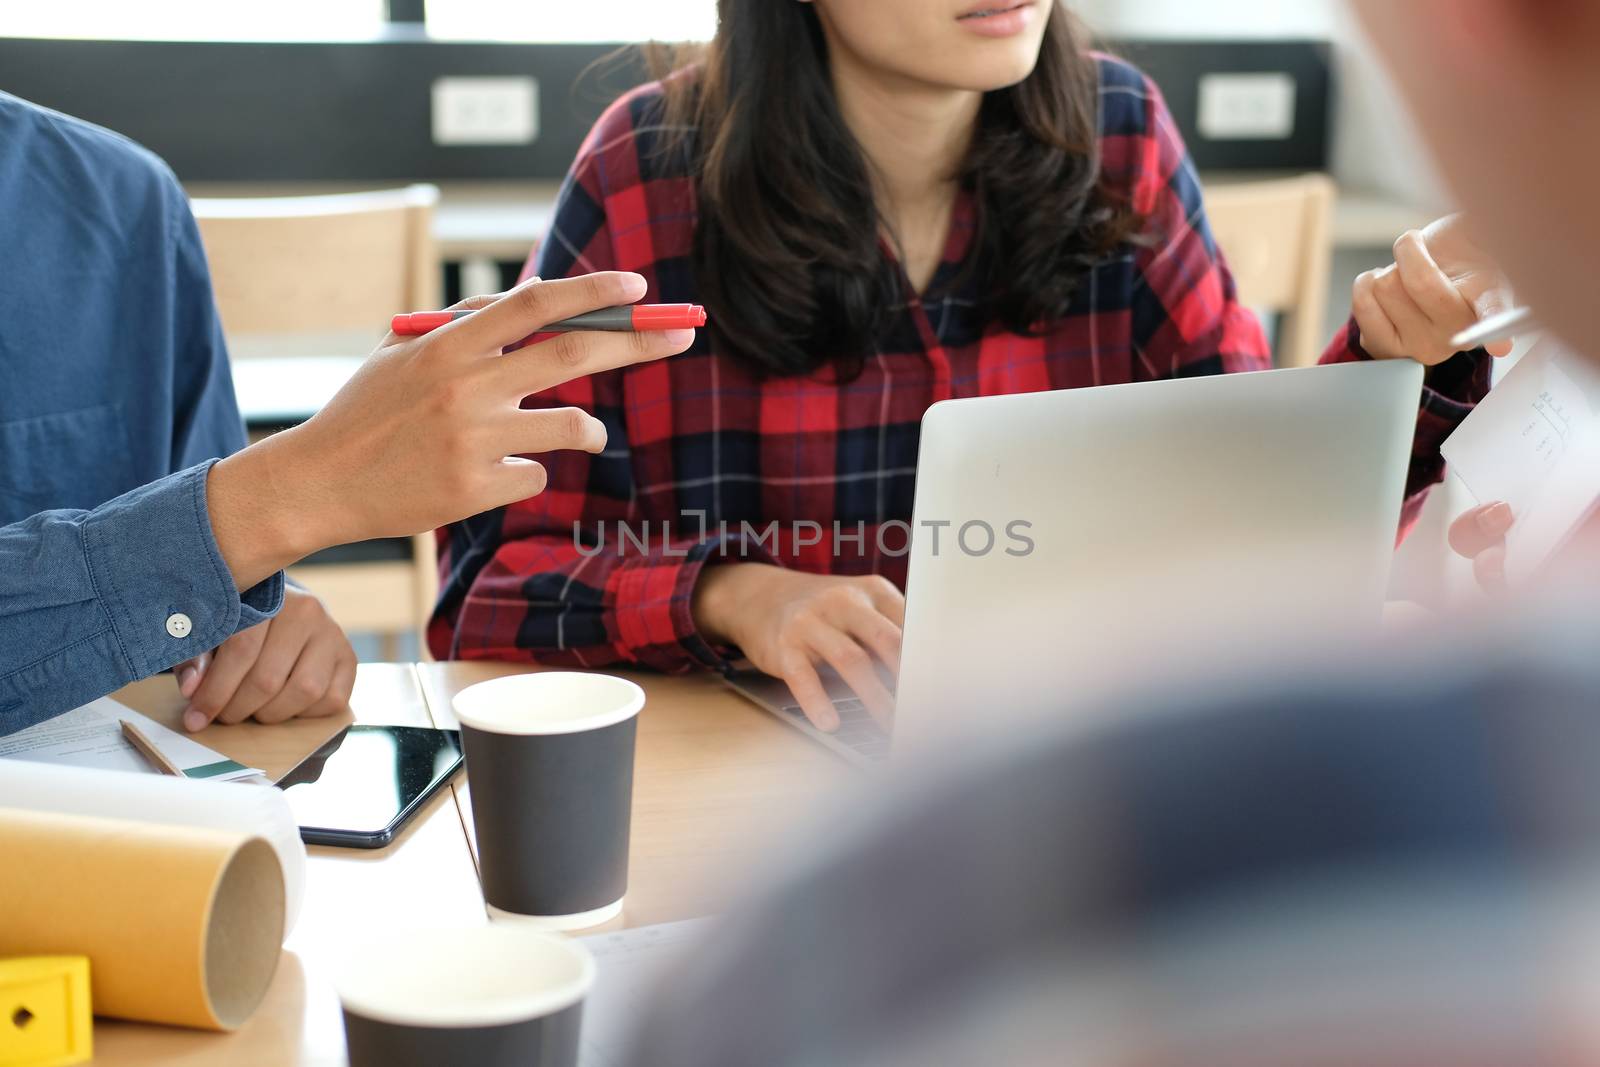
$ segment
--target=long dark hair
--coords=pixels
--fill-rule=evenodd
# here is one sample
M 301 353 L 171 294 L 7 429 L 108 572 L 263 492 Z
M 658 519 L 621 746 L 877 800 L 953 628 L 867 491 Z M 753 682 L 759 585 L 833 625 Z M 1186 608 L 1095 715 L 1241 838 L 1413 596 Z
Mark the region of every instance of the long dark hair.
M 899 273 L 879 253 L 880 215 L 865 157 L 841 116 L 834 97 L 823 30 L 812 5 L 785 0 L 718 0 L 718 33 L 689 69 L 665 79 L 669 125 L 685 129 L 700 203 L 691 259 L 716 346 L 763 375 L 796 375 L 830 364 L 842 379 L 856 376 L 904 295 Z M 1101 185 L 1098 137 L 1098 77 L 1076 20 L 1057 2 L 1034 71 L 1018 85 L 985 94 L 971 146 L 956 178 L 976 196 L 977 232 L 967 269 L 979 272 L 983 319 L 1025 334 L 1065 314 L 1083 275 L 1137 229 L 1138 220 Z

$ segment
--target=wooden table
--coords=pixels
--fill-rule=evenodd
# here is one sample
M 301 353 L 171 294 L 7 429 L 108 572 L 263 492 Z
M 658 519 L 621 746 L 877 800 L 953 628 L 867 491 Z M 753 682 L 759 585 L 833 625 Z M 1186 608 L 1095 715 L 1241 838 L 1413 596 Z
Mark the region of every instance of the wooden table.
M 639 727 L 628 897 L 621 917 L 601 929 L 676 920 L 714 912 L 745 883 L 749 866 L 780 839 L 783 824 L 854 775 L 848 766 L 705 676 L 669 678 L 631 673 L 648 694 Z M 226 1064 L 241 1067 L 344 1063 L 342 1020 L 327 973 L 350 938 L 427 926 L 459 926 L 487 922 L 475 865 L 466 779 L 459 778 L 451 794 L 440 794 L 388 848 L 371 851 L 310 847 L 306 900 L 267 998 L 245 1027 L 226 1035 L 100 1019 L 95 1022 L 96 1064 Z M 449 698 L 467 684 L 519 670 L 504 664 L 362 664 L 352 700 L 355 716 L 264 726 L 253 724 L 210 727 L 198 739 L 231 757 L 279 777 L 352 720 L 371 723 L 455 726 Z M 176 729 L 182 704 L 170 677 L 161 676 L 127 687 L 115 697 Z

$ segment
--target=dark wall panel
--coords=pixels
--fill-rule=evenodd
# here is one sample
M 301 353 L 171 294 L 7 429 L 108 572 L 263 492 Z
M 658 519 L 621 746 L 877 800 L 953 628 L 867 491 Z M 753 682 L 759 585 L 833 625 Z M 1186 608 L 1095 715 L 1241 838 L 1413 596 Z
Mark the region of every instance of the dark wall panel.
M 584 134 L 605 103 L 644 75 L 636 59 L 605 61 L 616 46 L 439 42 L 398 28 L 383 40 L 355 43 L 125 42 L 0 38 L 0 89 L 120 131 L 158 152 L 187 181 L 374 181 L 556 178 L 562 176 Z M 1328 161 L 1331 50 L 1325 42 L 1124 42 L 1117 50 L 1146 69 L 1162 87 L 1199 166 L 1211 169 L 1322 169 Z M 430 134 L 431 85 L 439 77 L 458 75 L 533 75 L 539 82 L 540 136 L 528 146 L 436 146 Z M 1294 76 L 1298 88 L 1294 135 L 1275 141 L 1207 141 L 1194 130 L 1200 77 L 1210 73 L 1284 72 Z
M 1119 45 L 1118 53 L 1141 67 L 1160 87 L 1183 133 L 1198 168 L 1216 170 L 1283 169 L 1327 170 L 1331 145 L 1332 47 L 1325 41 L 1140 41 Z M 1201 78 L 1212 73 L 1241 74 L 1289 74 L 1296 86 L 1293 135 L 1284 140 L 1208 140 L 1196 131 Z
M 158 152 L 185 181 L 223 181 L 520 179 L 563 175 L 584 133 L 610 97 L 641 78 L 638 68 L 582 73 L 614 51 L 614 46 L 481 44 L 430 41 L 420 38 L 357 43 L 149 42 L 0 39 L 0 89 L 121 132 Z M 525 146 L 436 146 L 431 141 L 430 116 L 432 81 L 447 75 L 531 75 L 539 82 L 540 136 Z

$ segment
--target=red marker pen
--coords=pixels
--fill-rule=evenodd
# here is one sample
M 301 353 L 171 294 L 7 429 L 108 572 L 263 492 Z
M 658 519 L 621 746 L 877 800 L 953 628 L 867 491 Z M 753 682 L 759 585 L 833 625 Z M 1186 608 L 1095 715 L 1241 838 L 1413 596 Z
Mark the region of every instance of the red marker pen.
M 538 329 L 537 333 L 583 331 L 638 332 L 703 327 L 707 320 L 705 309 L 698 304 L 661 304 L 657 305 L 634 305 L 604 308 L 548 324 Z M 391 327 L 395 334 L 413 336 L 425 334 L 459 318 L 474 314 L 471 310 L 401 313 L 393 317 Z

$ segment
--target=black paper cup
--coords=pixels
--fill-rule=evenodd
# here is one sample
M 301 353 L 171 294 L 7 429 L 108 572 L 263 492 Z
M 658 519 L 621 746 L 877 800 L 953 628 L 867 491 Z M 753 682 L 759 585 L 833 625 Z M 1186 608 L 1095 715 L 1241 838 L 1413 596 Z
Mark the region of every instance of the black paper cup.
M 577 1067 L 582 1005 L 594 982 L 595 965 L 588 951 L 575 941 L 530 927 L 487 924 L 476 928 L 403 930 L 353 949 L 334 978 L 343 1006 L 349 1067 L 436 1067 L 441 1064 L 469 1064 L 480 1067 Z
M 461 726 L 484 895 L 492 918 L 525 920 L 552 929 L 577 929 L 602 923 L 621 913 L 627 883 L 636 723 L 645 695 L 636 684 L 618 677 L 577 672 L 542 672 L 505 677 L 467 687 L 452 702 Z

